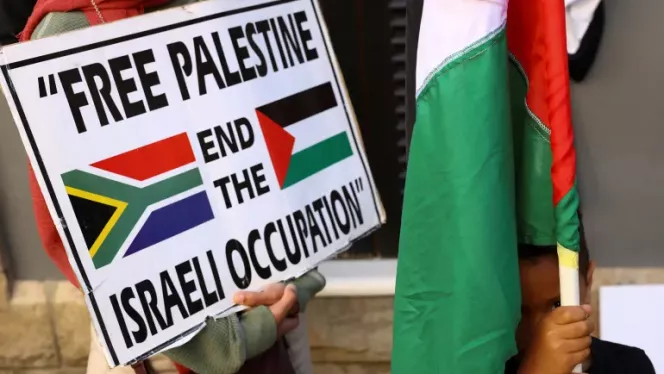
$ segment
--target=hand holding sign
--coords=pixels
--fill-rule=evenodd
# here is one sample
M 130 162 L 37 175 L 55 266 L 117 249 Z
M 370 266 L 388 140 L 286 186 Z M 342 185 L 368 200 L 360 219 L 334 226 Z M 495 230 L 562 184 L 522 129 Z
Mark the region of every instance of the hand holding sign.
M 299 309 L 296 288 L 293 284 L 287 286 L 282 283 L 278 283 L 267 286 L 262 292 L 254 292 L 244 291 L 236 293 L 234 297 L 234 302 L 240 305 L 251 307 L 264 306 L 268 306 L 274 317 L 277 325 L 277 336 L 280 337 L 293 330 L 298 326 L 299 321 L 297 315 Z

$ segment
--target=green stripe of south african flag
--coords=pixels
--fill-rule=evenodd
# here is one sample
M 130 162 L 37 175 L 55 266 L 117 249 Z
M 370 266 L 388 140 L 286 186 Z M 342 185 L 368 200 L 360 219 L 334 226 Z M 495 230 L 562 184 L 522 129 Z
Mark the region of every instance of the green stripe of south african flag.
M 127 204 L 125 209 L 92 259 L 97 269 L 111 262 L 147 208 L 151 205 L 196 187 L 202 185 L 202 179 L 198 169 L 194 168 L 142 188 L 136 187 L 78 170 L 71 171 L 62 175 L 63 182 L 68 187 L 116 200 Z

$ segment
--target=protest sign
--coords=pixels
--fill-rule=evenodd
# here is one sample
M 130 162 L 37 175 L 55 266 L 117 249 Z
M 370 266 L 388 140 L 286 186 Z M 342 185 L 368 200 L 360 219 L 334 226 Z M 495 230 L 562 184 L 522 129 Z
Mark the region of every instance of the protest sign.
M 201 329 L 208 316 L 220 316 L 232 306 L 232 296 L 237 290 L 252 289 L 301 275 L 321 261 L 347 248 L 352 242 L 380 226 L 386 220 L 367 163 L 349 100 L 315 0 L 218 0 L 172 9 L 4 48 L 0 57 L 3 87 L 39 183 L 81 285 L 98 334 L 111 366 L 133 362 L 188 338 Z

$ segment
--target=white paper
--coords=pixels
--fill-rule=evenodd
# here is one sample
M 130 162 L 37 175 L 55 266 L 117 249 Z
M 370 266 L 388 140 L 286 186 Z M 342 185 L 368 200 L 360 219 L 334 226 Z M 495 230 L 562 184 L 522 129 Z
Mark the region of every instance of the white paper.
M 656 372 L 664 372 L 664 344 L 662 344 L 662 333 L 664 326 L 664 285 L 624 285 L 620 286 L 605 286 L 600 288 L 600 333 L 602 339 L 630 346 L 637 347 L 644 350 L 654 365 Z

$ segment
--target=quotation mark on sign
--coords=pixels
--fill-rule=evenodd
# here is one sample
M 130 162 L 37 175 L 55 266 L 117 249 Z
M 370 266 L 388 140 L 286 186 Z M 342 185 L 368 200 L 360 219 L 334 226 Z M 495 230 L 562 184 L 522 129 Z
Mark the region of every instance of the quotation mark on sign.
M 45 81 L 43 76 L 38 78 L 39 93 L 40 97 L 40 98 L 44 98 L 50 94 L 51 95 L 57 94 L 57 88 L 54 74 L 49 74 L 48 77 L 49 92 L 47 93 Z
M 362 178 L 357 178 L 354 180 L 355 186 L 356 191 L 361 192 L 363 192 L 363 183 Z

